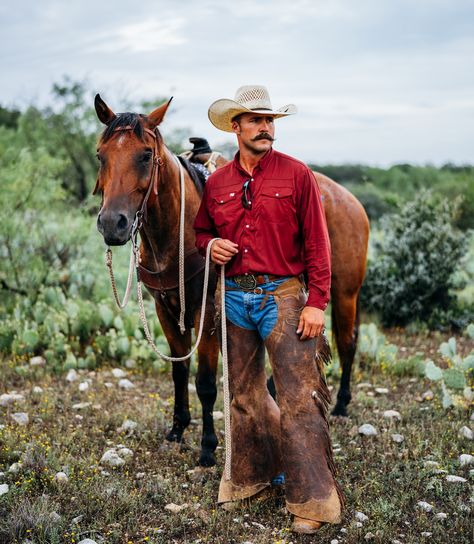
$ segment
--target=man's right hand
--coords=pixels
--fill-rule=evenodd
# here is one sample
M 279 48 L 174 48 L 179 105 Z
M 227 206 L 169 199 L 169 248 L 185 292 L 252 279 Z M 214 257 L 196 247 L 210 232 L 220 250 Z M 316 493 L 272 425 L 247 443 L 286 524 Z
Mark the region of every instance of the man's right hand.
M 223 265 L 230 261 L 233 256 L 238 253 L 238 245 L 235 243 L 227 239 L 218 239 L 213 242 L 211 249 L 211 258 L 212 262 L 219 265 Z

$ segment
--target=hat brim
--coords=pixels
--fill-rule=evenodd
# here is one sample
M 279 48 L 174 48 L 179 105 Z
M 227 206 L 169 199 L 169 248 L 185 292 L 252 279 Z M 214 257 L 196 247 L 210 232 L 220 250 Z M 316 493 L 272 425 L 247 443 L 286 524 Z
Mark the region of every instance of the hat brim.
M 232 119 L 243 113 L 255 113 L 273 116 L 275 118 L 283 117 L 297 113 L 297 107 L 293 104 L 286 105 L 276 110 L 262 109 L 249 109 L 234 101 L 229 99 L 220 99 L 211 104 L 208 111 L 208 115 L 209 119 L 214 126 L 219 129 L 228 132 L 233 132 L 232 127 Z

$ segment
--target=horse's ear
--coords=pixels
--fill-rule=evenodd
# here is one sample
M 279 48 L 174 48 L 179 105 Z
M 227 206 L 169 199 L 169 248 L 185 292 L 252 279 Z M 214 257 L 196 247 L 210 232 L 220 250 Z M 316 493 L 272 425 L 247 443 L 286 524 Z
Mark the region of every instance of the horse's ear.
M 168 102 L 166 102 L 154 110 L 147 116 L 149 120 L 154 127 L 159 126 L 162 121 L 173 98 L 174 97 L 171 97 Z
M 96 112 L 99 119 L 103 124 L 108 125 L 116 118 L 116 115 L 108 106 L 102 99 L 98 93 L 95 97 L 94 103 Z

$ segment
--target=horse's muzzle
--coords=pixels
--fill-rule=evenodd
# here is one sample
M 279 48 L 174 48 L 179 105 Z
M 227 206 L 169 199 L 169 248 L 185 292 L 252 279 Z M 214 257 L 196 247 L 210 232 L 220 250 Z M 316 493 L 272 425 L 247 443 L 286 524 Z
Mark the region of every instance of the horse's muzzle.
M 110 246 L 125 245 L 131 237 L 132 222 L 124 213 L 109 213 L 111 212 L 101 210 L 98 215 L 97 222 L 97 227 L 99 231 L 103 236 L 105 243 Z

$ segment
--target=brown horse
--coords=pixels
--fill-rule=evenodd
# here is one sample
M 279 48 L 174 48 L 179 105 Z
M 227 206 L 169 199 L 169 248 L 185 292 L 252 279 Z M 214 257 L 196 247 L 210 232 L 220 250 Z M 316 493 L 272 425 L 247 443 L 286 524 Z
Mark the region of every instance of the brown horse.
M 351 370 L 357 346 L 359 319 L 359 293 L 365 274 L 369 232 L 368 217 L 359 201 L 343 187 L 321 173 L 313 172 L 322 194 L 332 251 L 331 305 L 332 311 L 332 329 L 342 368 L 341 380 L 333 415 L 347 416 L 347 406 L 351 400 L 350 383 Z M 206 141 L 201 139 L 191 139 L 195 149 L 188 156 L 191 160 L 207 165 L 211 169 L 220 167 L 229 162 L 219 154 L 211 154 Z
M 191 329 L 199 324 L 203 279 L 204 259 L 196 252 L 193 221 L 200 204 L 202 190 L 185 170 L 185 217 L 184 222 L 186 329 L 182 335 L 178 325 L 180 307 L 178 292 L 178 235 L 180 211 L 180 185 L 179 167 L 174 156 L 166 147 L 158 129 L 171 101 L 157 108 L 147 116 L 129 113 L 116 115 L 97 94 L 94 106 L 99 119 L 106 127 L 99 140 L 97 154 L 100 164 L 95 192 L 102 192 L 102 202 L 97 221 L 98 228 L 108 246 L 125 244 L 131 237 L 133 223 L 137 217 L 141 224 L 139 231 L 141 240 L 139 274 L 155 301 L 156 311 L 169 345 L 172 357 L 182 357 L 191 350 Z M 216 375 L 219 349 L 213 321 L 213 298 L 216 282 L 215 273 L 210 282 L 203 336 L 198 352 L 198 367 L 196 379 L 196 390 L 202 405 L 203 429 L 199 462 L 204 466 L 215 465 L 214 453 L 217 443 L 213 420 L 213 408 L 217 394 Z M 189 361 L 173 363 L 173 378 L 175 390 L 175 400 L 173 425 L 166 437 L 171 441 L 181 441 L 183 432 L 190 422 L 188 391 Z

